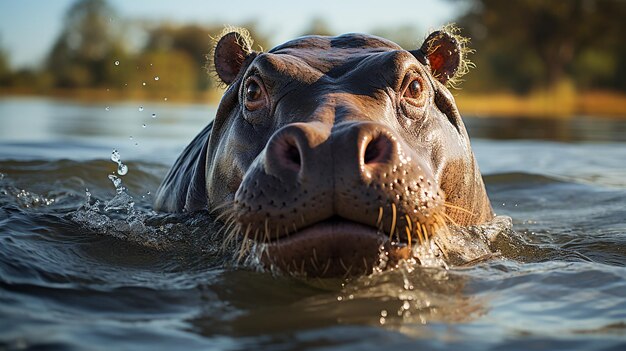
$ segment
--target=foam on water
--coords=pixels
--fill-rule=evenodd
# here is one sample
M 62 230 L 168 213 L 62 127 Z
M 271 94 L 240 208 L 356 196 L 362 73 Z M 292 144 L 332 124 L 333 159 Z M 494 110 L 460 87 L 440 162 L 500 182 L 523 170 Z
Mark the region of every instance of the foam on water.
M 119 151 L 113 150 L 110 160 L 118 165 L 117 175 L 112 173 L 107 176 L 115 189 L 115 195 L 107 200 L 94 199 L 88 188 L 85 192 L 85 201 L 78 209 L 69 213 L 66 217 L 86 230 L 95 234 L 109 236 L 153 249 L 183 253 L 189 251 L 210 256 L 217 254 L 219 246 L 213 237 L 217 231 L 216 225 L 211 215 L 206 212 L 176 215 L 172 214 L 157 214 L 149 206 L 137 207 L 135 198 L 129 192 L 122 179 L 129 171 L 128 166 L 122 163 Z M 146 201 L 144 194 L 141 201 Z

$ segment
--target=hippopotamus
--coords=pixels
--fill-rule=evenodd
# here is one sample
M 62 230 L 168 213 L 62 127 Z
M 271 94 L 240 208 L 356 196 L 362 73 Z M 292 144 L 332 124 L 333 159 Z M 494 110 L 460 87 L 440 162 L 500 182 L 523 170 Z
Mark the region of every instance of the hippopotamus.
M 430 33 L 419 48 L 407 50 L 388 40 L 371 35 L 307 36 L 294 39 L 265 52 L 253 51 L 249 32 L 232 27 L 221 34 L 212 51 L 213 71 L 226 88 L 214 118 L 182 152 L 157 191 L 154 206 L 156 210 L 172 212 L 208 211 L 216 215 L 224 230 L 220 240 L 238 243 L 234 255 L 240 258 L 252 255 L 261 266 L 274 271 L 317 277 L 331 277 L 371 273 L 379 265 L 382 251 L 385 260 L 411 258 L 411 248 L 427 245 L 434 236 L 454 235 L 445 229 L 452 226 L 475 226 L 495 218 L 466 130 L 452 95 L 446 86 L 457 79 L 467 68 L 465 40 L 449 27 Z

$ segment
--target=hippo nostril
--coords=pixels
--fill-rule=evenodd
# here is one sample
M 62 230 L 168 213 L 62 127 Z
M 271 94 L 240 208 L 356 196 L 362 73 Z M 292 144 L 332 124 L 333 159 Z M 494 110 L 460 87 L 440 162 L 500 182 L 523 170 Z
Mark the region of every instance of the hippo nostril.
M 290 137 L 279 139 L 278 148 L 275 149 L 276 155 L 280 165 L 279 168 L 286 169 L 297 172 L 300 172 L 302 165 L 302 161 L 299 148 L 296 140 Z
M 283 131 L 282 133 L 273 137 L 268 143 L 265 160 L 267 169 L 271 173 L 275 175 L 287 176 L 293 172 L 298 173 L 300 172 L 302 168 L 303 158 L 299 144 L 299 142 L 294 135 Z
M 299 168 L 300 168 L 301 164 L 301 159 L 299 149 L 294 145 L 290 143 L 289 142 L 287 148 L 285 152 L 286 159 Z
M 382 163 L 386 162 L 390 155 L 391 147 L 390 140 L 382 135 L 379 135 L 370 141 L 367 145 L 364 154 L 363 158 L 363 162 L 365 165 L 375 163 Z

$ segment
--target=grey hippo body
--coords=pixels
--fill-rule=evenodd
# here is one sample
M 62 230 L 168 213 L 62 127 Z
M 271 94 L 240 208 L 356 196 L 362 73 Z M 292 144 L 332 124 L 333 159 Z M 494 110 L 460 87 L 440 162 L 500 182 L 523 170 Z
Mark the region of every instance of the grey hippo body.
M 310 276 L 336 276 L 370 273 L 379 260 L 381 247 L 393 251 L 392 256 L 407 257 L 407 247 L 422 245 L 447 226 L 469 226 L 484 223 L 494 217 L 479 170 L 470 146 L 470 141 L 453 98 L 445 84 L 462 70 L 464 64 L 462 39 L 445 30 L 433 32 L 419 49 L 408 51 L 385 39 L 361 34 L 349 34 L 336 37 L 308 36 L 289 41 L 265 53 L 253 51 L 245 31 L 233 30 L 220 37 L 213 54 L 216 73 L 227 86 L 214 120 L 187 147 L 169 172 L 156 194 L 155 209 L 172 212 L 210 210 L 220 216 L 226 227 L 224 240 L 235 240 L 241 244 L 240 255 L 255 253 L 267 268 Z

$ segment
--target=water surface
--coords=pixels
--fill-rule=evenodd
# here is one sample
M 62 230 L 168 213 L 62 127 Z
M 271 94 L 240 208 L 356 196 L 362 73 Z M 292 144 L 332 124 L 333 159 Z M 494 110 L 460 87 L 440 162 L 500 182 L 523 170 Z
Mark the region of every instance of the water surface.
M 495 212 L 512 217 L 514 230 L 496 243 L 501 256 L 475 265 L 448 270 L 408 267 L 347 281 L 302 281 L 224 264 L 211 241 L 211 222 L 198 217 L 157 215 L 151 211 L 151 198 L 165 173 L 183 147 L 212 118 L 215 109 L 204 105 L 177 105 L 170 103 L 88 103 L 30 98 L 0 98 L 0 349 L 165 349 L 377 350 L 381 348 L 472 350 L 556 349 L 571 350 L 621 350 L 626 348 L 626 122 L 589 117 L 568 120 L 532 119 L 466 119 L 469 131 Z M 127 175 L 116 174 L 118 165 L 109 159 L 115 148 L 128 168 Z M 117 190 L 109 176 L 115 174 L 122 181 Z

